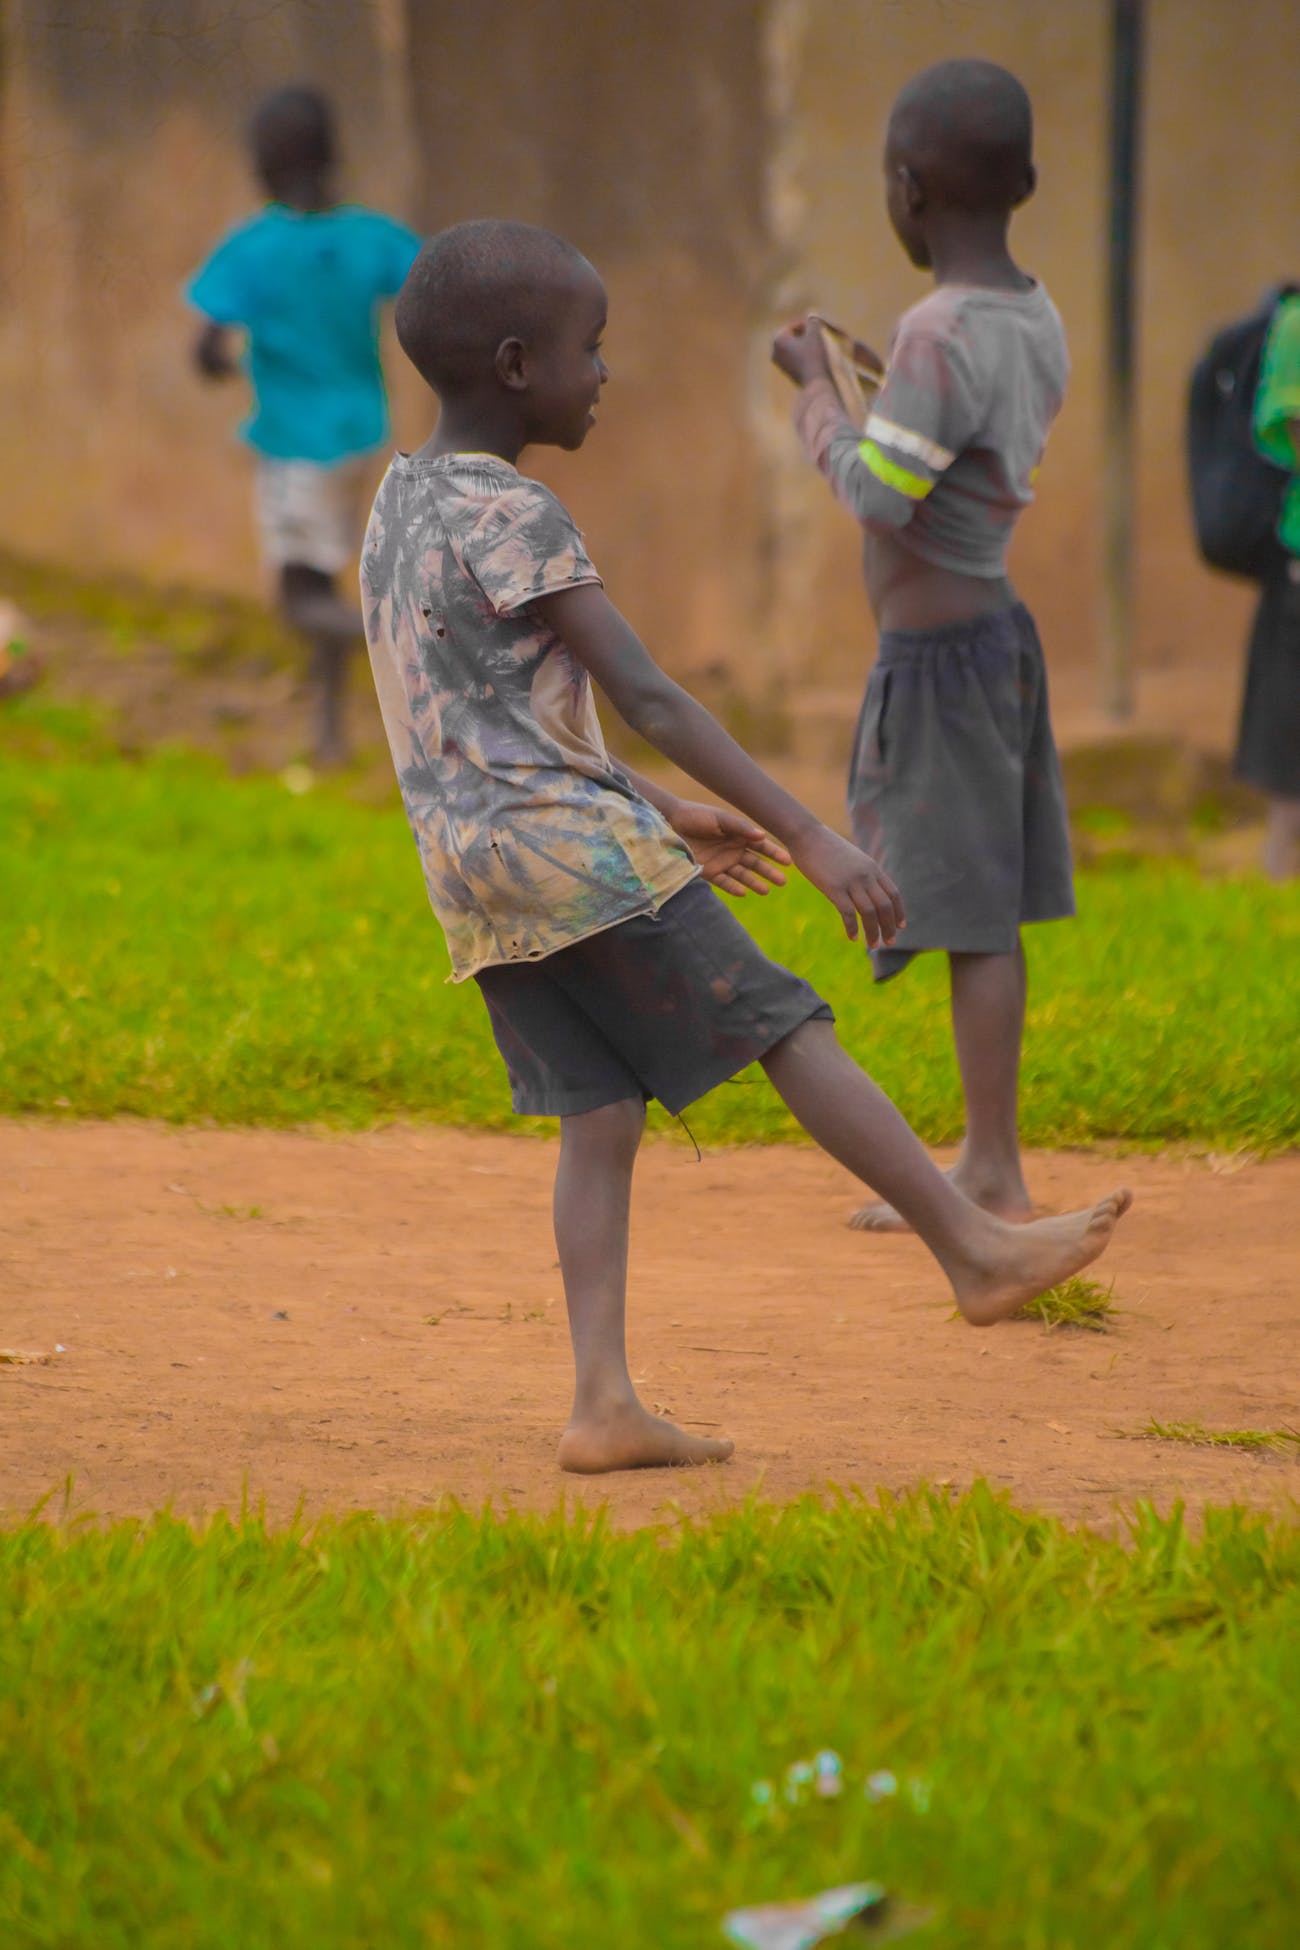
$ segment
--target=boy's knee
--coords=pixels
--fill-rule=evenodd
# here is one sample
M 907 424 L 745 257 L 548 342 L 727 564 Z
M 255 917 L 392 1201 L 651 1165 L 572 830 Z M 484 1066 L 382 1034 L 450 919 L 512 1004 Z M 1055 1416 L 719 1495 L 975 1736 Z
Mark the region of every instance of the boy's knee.
M 619 1159 L 634 1157 L 642 1137 L 646 1119 L 646 1107 L 643 1100 L 629 1098 L 562 1120 L 562 1138 L 571 1144 L 576 1142 L 598 1148 L 603 1154 Z
M 300 564 L 288 564 L 281 571 L 279 602 L 281 613 L 290 626 L 307 636 L 346 649 L 363 634 L 363 621 L 359 610 L 341 598 L 330 575 Z
M 601 1114 L 609 1120 L 603 1134 L 609 1143 L 628 1153 L 634 1153 L 642 1138 L 646 1121 L 646 1105 L 643 1099 L 625 1099 L 606 1107 Z
M 292 628 L 306 635 L 314 634 L 312 627 L 314 614 L 319 606 L 319 597 L 296 590 L 281 590 L 279 602 L 280 614 L 285 622 Z
M 824 1049 L 828 1044 L 837 1045 L 838 1039 L 834 1021 L 825 1015 L 808 1017 L 759 1058 L 760 1065 L 767 1071 L 772 1064 L 779 1068 L 788 1061 Z

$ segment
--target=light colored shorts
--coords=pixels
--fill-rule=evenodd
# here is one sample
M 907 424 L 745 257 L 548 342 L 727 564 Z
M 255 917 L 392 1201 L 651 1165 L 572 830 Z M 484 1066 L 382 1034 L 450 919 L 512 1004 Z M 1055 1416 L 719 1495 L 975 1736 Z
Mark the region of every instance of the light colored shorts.
M 369 477 L 369 457 L 351 457 L 329 467 L 317 463 L 256 456 L 256 507 L 261 546 L 266 564 L 276 570 L 293 563 L 331 575 L 340 574 L 357 555 L 361 538 L 362 497 Z

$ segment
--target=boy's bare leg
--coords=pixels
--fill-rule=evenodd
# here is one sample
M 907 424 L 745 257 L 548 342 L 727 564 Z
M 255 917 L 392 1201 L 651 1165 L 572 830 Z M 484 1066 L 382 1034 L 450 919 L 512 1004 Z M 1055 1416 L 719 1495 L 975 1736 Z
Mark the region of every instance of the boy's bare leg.
M 1087 1210 L 1016 1226 L 974 1204 L 932 1161 L 899 1112 L 839 1045 L 832 1024 L 809 1020 L 762 1059 L 768 1077 L 802 1126 L 822 1147 L 888 1201 L 935 1255 L 952 1285 L 958 1306 L 969 1321 L 982 1326 L 1008 1316 L 1030 1299 L 1071 1276 L 1100 1255 L 1132 1198 L 1127 1190 L 1116 1191 Z
M 965 1103 L 966 1127 L 960 1154 L 949 1174 L 956 1185 L 977 1204 L 1009 1221 L 1022 1222 L 1032 1216 L 1032 1205 L 1023 1179 L 1018 1138 L 1018 1090 L 1028 976 L 1022 944 L 1009 954 L 950 953 L 952 1023 Z M 848 1224 L 855 1229 L 883 1232 L 910 1231 L 900 1214 L 886 1203 L 872 1202 L 855 1211 Z
M 1033 1214 L 1022 1171 L 1018 1130 L 1018 1093 L 1027 991 L 1027 968 L 1021 941 L 1011 954 L 950 954 L 952 1023 L 965 1103 L 966 1127 L 960 1154 L 951 1174 L 954 1183 L 977 1204 L 1007 1220 L 1023 1222 Z
M 345 724 L 346 683 L 350 650 L 349 644 L 334 637 L 322 635 L 311 640 L 309 680 L 313 717 L 312 757 L 319 768 L 328 769 L 345 764 L 349 755 Z
M 1268 800 L 1265 837 L 1262 860 L 1264 872 L 1274 880 L 1283 881 L 1300 875 L 1300 799 L 1273 795 Z
M 304 564 L 288 564 L 281 571 L 281 607 L 286 618 L 310 643 L 309 683 L 313 712 L 313 756 L 321 767 L 343 764 L 348 755 L 344 716 L 348 663 L 354 646 L 364 635 L 360 611 L 337 596 L 332 576 Z
M 554 1191 L 554 1221 L 577 1373 L 572 1415 L 558 1447 L 561 1468 L 580 1473 L 724 1461 L 732 1454 L 733 1442 L 691 1436 L 667 1420 L 649 1413 L 639 1402 L 626 1362 L 625 1305 L 631 1184 L 646 1113 L 640 1100 L 628 1100 L 561 1120 L 561 1150 Z

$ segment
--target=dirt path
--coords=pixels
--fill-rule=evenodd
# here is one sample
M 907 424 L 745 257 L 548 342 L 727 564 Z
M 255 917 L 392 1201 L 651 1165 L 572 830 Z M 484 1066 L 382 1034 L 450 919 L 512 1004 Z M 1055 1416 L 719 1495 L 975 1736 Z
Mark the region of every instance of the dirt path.
M 673 1143 L 648 1146 L 641 1170 L 634 1244 L 632 1363 L 647 1400 L 737 1439 L 737 1459 L 723 1470 L 574 1482 L 554 1470 L 553 1443 L 567 1405 L 569 1354 L 548 1216 L 551 1146 L 534 1141 L 426 1130 L 326 1139 L 291 1133 L 186 1131 L 121 1122 L 104 1126 L 0 1125 L 0 1347 L 60 1352 L 46 1366 L 0 1366 L 0 1510 L 15 1516 L 72 1475 L 76 1509 L 144 1514 L 165 1503 L 192 1514 L 264 1496 L 271 1511 L 420 1508 L 446 1493 L 549 1509 L 558 1499 L 607 1500 L 618 1522 L 646 1521 L 674 1502 L 692 1512 L 728 1505 L 756 1488 L 776 1499 L 832 1484 L 885 1485 L 986 1476 L 1025 1504 L 1100 1523 L 1138 1496 L 1279 1506 L 1300 1489 L 1300 1466 L 1286 1458 L 1118 1439 L 1153 1418 L 1231 1428 L 1300 1426 L 1295 1212 L 1300 1211 L 1300 1157 L 1218 1170 L 1202 1161 L 1045 1154 L 1032 1159 L 1031 1186 L 1052 1207 L 1085 1202 L 1124 1175 L 1139 1202 L 1109 1262 L 1123 1316 L 1109 1335 L 1055 1333 L 1021 1322 L 981 1335 L 950 1319 L 940 1280 L 915 1241 L 870 1239 L 845 1230 L 852 1181 L 813 1151 L 779 1148 L 694 1155 Z

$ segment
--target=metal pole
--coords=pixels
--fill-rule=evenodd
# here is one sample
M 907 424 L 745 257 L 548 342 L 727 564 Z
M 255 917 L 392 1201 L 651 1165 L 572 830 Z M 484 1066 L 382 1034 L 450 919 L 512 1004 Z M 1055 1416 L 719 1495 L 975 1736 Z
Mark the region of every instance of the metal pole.
M 1135 696 L 1133 628 L 1133 523 L 1135 340 L 1135 269 L 1145 0 L 1112 0 L 1109 219 L 1106 378 L 1104 437 L 1104 539 L 1101 680 L 1103 710 L 1117 724 L 1133 717 Z

